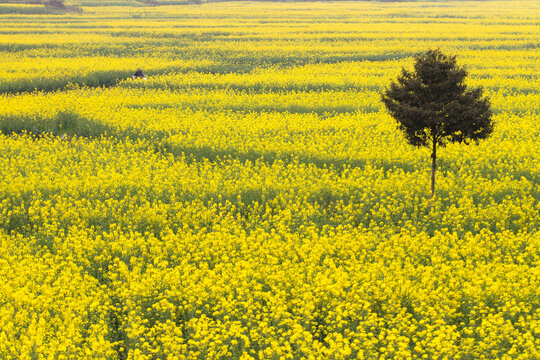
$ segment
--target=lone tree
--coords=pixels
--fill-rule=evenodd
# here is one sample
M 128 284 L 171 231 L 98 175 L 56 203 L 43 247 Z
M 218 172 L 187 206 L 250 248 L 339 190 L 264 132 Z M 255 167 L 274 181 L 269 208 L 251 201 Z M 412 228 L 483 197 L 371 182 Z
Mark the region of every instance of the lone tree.
M 435 177 L 438 146 L 444 147 L 449 142 L 456 142 L 468 144 L 471 140 L 477 142 L 488 137 L 493 133 L 492 115 L 489 99 L 482 96 L 483 88 L 468 89 L 464 82 L 467 72 L 456 64 L 456 57 L 444 55 L 438 48 L 415 56 L 414 71 L 410 72 L 403 68 L 397 79 L 397 83 L 393 82 L 382 94 L 382 99 L 389 112 L 397 121 L 406 138 L 411 145 L 419 147 L 424 146 L 432 150 L 431 185 L 431 202 L 435 192 Z

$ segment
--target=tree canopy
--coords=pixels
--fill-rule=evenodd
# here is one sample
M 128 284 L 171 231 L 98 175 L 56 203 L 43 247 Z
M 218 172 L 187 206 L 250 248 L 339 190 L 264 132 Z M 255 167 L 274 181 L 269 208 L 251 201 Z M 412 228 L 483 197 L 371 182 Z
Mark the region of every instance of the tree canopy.
M 431 50 L 415 56 L 414 71 L 409 71 L 403 68 L 396 82 L 391 82 L 390 87 L 383 92 L 382 99 L 389 113 L 395 118 L 409 143 L 415 146 L 424 146 L 432 149 L 432 181 L 431 188 L 433 197 L 434 193 L 437 146 L 444 146 L 450 142 L 468 143 L 472 141 L 477 142 L 490 136 L 493 131 L 492 115 L 489 99 L 483 96 L 483 88 L 468 89 L 465 83 L 467 73 L 465 69 L 457 65 L 456 56 L 450 56 L 443 54 L 439 49 Z

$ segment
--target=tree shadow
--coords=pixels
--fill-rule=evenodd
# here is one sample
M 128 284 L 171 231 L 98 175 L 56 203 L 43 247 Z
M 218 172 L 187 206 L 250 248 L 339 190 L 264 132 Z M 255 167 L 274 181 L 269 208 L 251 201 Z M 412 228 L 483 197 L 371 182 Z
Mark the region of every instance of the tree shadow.
M 189 146 L 170 143 L 166 140 L 159 143 L 153 143 L 154 151 L 164 154 L 171 154 L 178 158 L 182 158 L 188 163 L 192 163 L 206 161 L 215 162 L 231 160 L 236 160 L 243 163 L 248 162 L 261 162 L 270 165 L 280 161 L 286 163 L 296 163 L 334 171 L 340 174 L 343 170 L 353 168 L 363 168 L 367 165 L 383 170 L 385 174 L 391 170 L 400 169 L 406 172 L 412 172 L 417 170 L 416 166 L 408 162 L 396 161 L 388 161 L 380 160 L 374 161 L 358 158 L 354 159 L 332 158 L 302 155 L 292 152 L 262 151 L 253 150 L 219 149 L 208 146 Z

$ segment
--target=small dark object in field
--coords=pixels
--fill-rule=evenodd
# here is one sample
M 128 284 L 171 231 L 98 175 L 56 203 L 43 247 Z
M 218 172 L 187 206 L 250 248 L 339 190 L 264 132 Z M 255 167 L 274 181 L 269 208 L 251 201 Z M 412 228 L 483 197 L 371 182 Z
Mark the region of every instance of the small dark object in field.
M 140 68 L 139 67 L 132 77 L 133 79 L 140 78 L 146 80 L 146 76 Z
M 75 137 L 73 136 L 75 135 L 68 135 L 65 133 L 59 137 L 60 140 L 64 142 L 66 142 L 70 144 L 72 143 Z
M 45 3 L 45 4 L 55 8 L 65 10 L 67 9 L 66 5 L 65 5 L 63 0 L 49 0 L 49 1 Z

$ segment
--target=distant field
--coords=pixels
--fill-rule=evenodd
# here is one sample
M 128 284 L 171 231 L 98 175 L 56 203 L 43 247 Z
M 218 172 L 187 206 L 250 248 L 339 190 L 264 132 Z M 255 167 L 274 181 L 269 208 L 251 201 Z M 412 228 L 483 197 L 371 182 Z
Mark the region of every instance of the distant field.
M 42 6 L 0 4 L 0 359 L 540 359 L 540 41 L 540 4 L 534 1 L 390 3 L 366 2 L 267 3 L 233 2 L 178 6 L 84 6 L 83 14 L 47 14 Z M 493 136 L 477 145 L 452 145 L 441 150 L 434 209 L 429 212 L 429 151 L 410 147 L 380 102 L 380 92 L 406 67 L 411 68 L 414 54 L 435 47 L 454 55 L 469 70 L 469 86 L 483 86 L 491 100 L 496 124 Z M 147 74 L 148 81 L 130 79 L 139 66 Z

